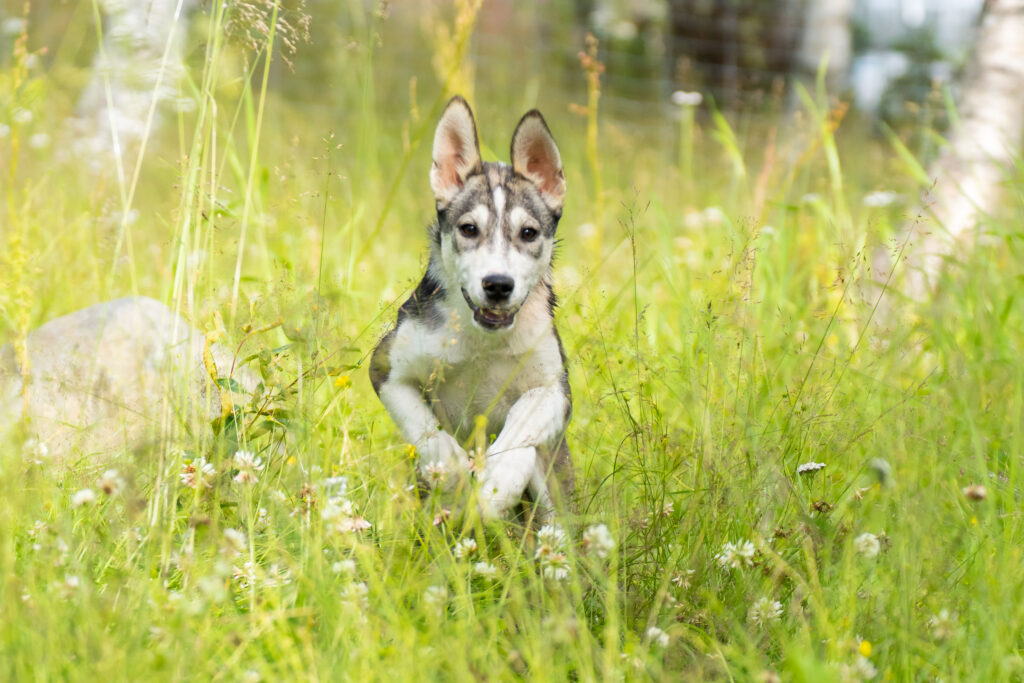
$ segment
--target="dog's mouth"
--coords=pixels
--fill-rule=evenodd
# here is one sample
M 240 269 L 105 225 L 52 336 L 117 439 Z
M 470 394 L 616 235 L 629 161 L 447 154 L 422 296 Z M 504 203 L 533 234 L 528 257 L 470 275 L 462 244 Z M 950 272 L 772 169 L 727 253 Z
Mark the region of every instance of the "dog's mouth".
M 462 288 L 462 293 L 468 305 L 473 312 L 474 320 L 482 327 L 489 330 L 495 330 L 507 328 L 513 324 L 518 308 L 509 310 L 491 307 L 481 307 L 476 305 L 472 300 L 465 289 L 466 288 Z

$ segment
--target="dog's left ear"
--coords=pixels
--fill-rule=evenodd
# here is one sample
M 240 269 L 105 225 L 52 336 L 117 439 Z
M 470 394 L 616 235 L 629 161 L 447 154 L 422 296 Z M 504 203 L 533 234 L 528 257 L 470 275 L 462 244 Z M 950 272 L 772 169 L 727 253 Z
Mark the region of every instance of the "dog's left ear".
M 565 197 L 566 183 L 559 151 L 542 115 L 536 110 L 532 110 L 523 116 L 516 128 L 511 141 L 511 158 L 514 171 L 525 177 L 534 184 L 547 206 L 553 211 L 560 214 Z

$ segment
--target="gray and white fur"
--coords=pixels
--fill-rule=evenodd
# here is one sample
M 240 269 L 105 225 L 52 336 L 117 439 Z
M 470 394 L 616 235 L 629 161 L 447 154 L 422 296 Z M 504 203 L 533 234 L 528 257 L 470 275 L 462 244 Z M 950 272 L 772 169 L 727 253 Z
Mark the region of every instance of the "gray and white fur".
M 396 326 L 383 337 L 372 355 L 370 377 L 375 390 L 405 439 L 415 446 L 420 480 L 452 493 L 475 477 L 479 481 L 478 504 L 485 519 L 499 518 L 526 498 L 534 503 L 540 520 L 549 517 L 553 509 L 553 497 L 571 492 L 572 465 L 564 434 L 573 409 L 563 349 L 553 321 L 555 298 L 551 284 L 551 267 L 556 231 L 565 195 L 565 180 L 558 148 L 541 114 L 534 109 L 522 117 L 511 139 L 511 164 L 481 161 L 474 116 L 465 100 L 457 96 L 448 103 L 434 135 L 430 181 L 436 199 L 437 219 L 430 227 L 430 257 L 426 273 L 411 297 L 400 307 Z M 485 458 L 471 455 L 478 415 L 486 422 Z

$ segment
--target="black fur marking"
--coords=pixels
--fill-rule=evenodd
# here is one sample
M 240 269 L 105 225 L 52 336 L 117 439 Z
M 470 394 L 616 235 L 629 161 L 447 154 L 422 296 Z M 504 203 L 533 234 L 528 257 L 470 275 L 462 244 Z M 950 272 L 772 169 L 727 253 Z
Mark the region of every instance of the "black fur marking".
M 446 298 L 446 291 L 443 285 L 435 280 L 428 270 L 423 277 L 413 294 L 403 303 L 399 310 L 398 319 L 399 324 L 407 317 L 422 321 L 432 328 L 438 327 L 446 321 L 439 307 L 434 304 Z

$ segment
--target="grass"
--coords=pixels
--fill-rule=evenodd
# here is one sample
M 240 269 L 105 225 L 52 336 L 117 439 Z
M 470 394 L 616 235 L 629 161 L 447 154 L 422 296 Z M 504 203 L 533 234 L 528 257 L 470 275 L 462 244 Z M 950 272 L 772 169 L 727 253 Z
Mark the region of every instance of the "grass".
M 63 121 L 71 112 L 92 4 L 75 8 L 70 31 L 51 33 L 46 66 L 22 69 L 30 43 L 15 43 L 0 72 L 1 122 L 29 110 L 0 142 L 5 170 L 3 332 L 16 346 L 27 328 L 108 297 L 137 293 L 154 296 L 241 348 L 273 399 L 271 414 L 246 407 L 215 434 L 202 424 L 183 424 L 174 443 L 140 452 L 36 459 L 16 437 L 0 449 L 0 677 L 7 679 L 510 679 L 621 678 L 771 680 L 895 679 L 1014 680 L 1024 677 L 1024 530 L 1020 514 L 1024 411 L 1020 176 L 1009 179 L 1006 211 L 989 222 L 997 241 L 952 263 L 936 301 L 922 306 L 887 300 L 911 321 L 879 325 L 867 257 L 914 213 L 912 198 L 881 209 L 862 205 L 864 195 L 880 188 L 916 196 L 915 150 L 874 137 L 819 93 L 807 93 L 781 127 L 752 116 L 697 116 L 691 149 L 666 149 L 604 114 L 582 68 L 573 73 L 587 118 L 569 112 L 555 78 L 524 57 L 526 93 L 498 87 L 458 46 L 409 83 L 400 79 L 410 24 L 345 6 L 314 5 L 357 45 L 342 53 L 301 45 L 293 58 L 298 78 L 320 64 L 332 77 L 311 102 L 297 103 L 287 71 L 264 58 L 282 45 L 267 32 L 246 43 L 226 31 L 232 4 L 192 20 L 189 80 L 181 86 L 197 105 L 155 127 L 139 170 L 93 172 L 64 150 Z M 569 435 L 576 463 L 578 497 L 560 520 L 570 536 L 564 581 L 543 575 L 534 536 L 476 531 L 477 551 L 460 559 L 454 549 L 475 530 L 433 523 L 437 506 L 416 500 L 408 451 L 368 385 L 366 358 L 422 269 L 431 204 L 426 178 L 429 140 L 447 81 L 465 83 L 472 75 L 485 157 L 501 156 L 517 116 L 540 105 L 561 145 L 570 190 L 555 277 L 576 408 Z M 455 19 L 436 9 L 416 30 L 468 41 L 477 6 L 466 1 Z M 617 542 L 607 559 L 584 550 L 582 532 L 603 522 Z M 236 483 L 233 454 L 243 448 L 263 459 L 255 484 Z M 209 487 L 189 488 L 179 474 L 202 456 L 214 466 Z M 779 617 L 758 625 L 750 608 L 778 602 Z M 396 86 L 415 99 L 407 111 L 387 106 Z M 348 509 L 339 501 L 334 476 L 346 477 Z M 96 501 L 75 506 L 75 493 L 95 490 Z M 964 494 L 971 484 L 986 487 L 981 501 Z M 694 178 L 680 174 L 680 159 L 692 159 Z M 796 474 L 806 462 L 826 463 L 815 473 Z M 372 524 L 362 531 L 342 530 L 356 518 Z M 50 135 L 50 146 L 27 144 L 39 132 Z M 494 565 L 493 577 L 473 569 L 476 561 Z M 749 540 L 753 555 L 729 553 Z

